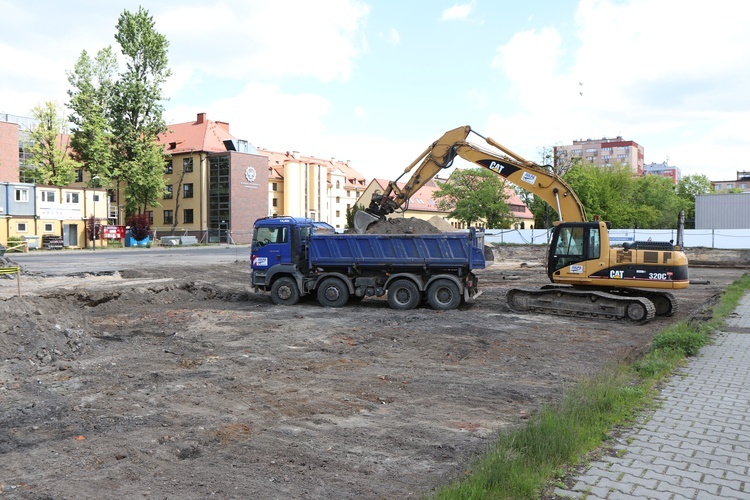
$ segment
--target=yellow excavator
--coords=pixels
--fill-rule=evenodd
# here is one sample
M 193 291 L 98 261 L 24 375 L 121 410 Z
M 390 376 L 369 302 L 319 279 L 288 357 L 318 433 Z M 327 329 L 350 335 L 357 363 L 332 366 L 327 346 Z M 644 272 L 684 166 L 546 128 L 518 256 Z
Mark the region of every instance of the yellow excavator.
M 675 298 L 668 290 L 686 288 L 689 284 L 687 257 L 682 250 L 682 223 L 678 229 L 677 242 L 635 242 L 614 248 L 610 247 L 609 224 L 603 221 L 588 221 L 584 207 L 575 193 L 560 177 L 547 169 L 523 158 L 495 141 L 472 130 L 470 126 L 463 126 L 449 131 L 427 148 L 395 181 L 391 181 L 383 193 L 374 194 L 369 206 L 355 214 L 354 226 L 357 233 L 364 233 L 370 224 L 383 219 L 397 210 L 407 208 L 410 197 L 441 170 L 451 167 L 455 158 L 459 157 L 493 171 L 510 182 L 542 198 L 557 211 L 560 221 L 555 223 L 548 250 L 547 273 L 553 284 L 536 289 L 512 289 L 507 294 L 507 305 L 514 311 L 629 320 L 638 323 L 647 322 L 655 316 L 672 316 L 678 307 Z M 480 137 L 496 150 L 487 150 L 467 141 L 470 132 Z M 419 165 L 404 186 L 399 188 L 397 181 Z

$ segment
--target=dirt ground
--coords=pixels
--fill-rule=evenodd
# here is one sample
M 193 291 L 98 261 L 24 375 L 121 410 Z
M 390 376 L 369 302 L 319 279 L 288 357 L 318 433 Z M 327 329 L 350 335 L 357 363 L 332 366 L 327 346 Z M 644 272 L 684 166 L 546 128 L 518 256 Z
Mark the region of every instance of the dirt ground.
M 615 360 L 633 358 L 645 349 L 659 328 L 688 316 L 699 317 L 723 287 L 747 271 L 742 269 L 693 268 L 690 277 L 710 282 L 677 292 L 680 311 L 672 318 L 658 318 L 647 325 L 511 313 L 504 303 L 507 289 L 545 284 L 539 249 L 502 247 L 495 265 L 478 272 L 483 293 L 475 304 L 444 312 L 423 308 L 410 311 L 392 311 L 384 299 L 369 299 L 333 311 L 310 301 L 291 307 L 273 305 L 268 295 L 251 293 L 249 261 L 210 267 L 162 267 L 155 261 L 140 269 L 124 269 L 112 276 L 63 277 L 24 276 L 22 298 L 18 298 L 16 280 L 0 278 L 0 494 L 9 498 L 270 498 L 300 499 L 420 497 L 463 473 L 471 456 L 482 452 L 499 430 L 517 424 L 543 403 L 556 400 L 565 386 Z

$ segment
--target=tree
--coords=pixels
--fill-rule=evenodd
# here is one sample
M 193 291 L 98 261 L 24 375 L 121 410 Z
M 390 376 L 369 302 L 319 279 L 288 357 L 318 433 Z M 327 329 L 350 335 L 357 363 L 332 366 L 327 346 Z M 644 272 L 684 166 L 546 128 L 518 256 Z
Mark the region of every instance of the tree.
M 143 213 L 149 205 L 157 206 L 164 192 L 163 172 L 165 157 L 163 149 L 156 141 L 158 135 L 167 131 L 163 116 L 163 85 L 171 73 L 167 65 L 168 42 L 164 36 L 155 31 L 153 18 L 141 6 L 135 14 L 125 9 L 118 19 L 116 38 L 125 59 L 125 70 L 115 77 L 117 59 L 110 47 L 101 50 L 93 62 L 84 50 L 68 78 L 71 85 L 69 106 L 74 112 L 73 123 L 77 126 L 74 134 L 75 153 L 92 175 L 99 175 L 103 182 L 109 180 L 127 183 L 124 194 L 126 213 Z
M 464 222 L 469 226 L 480 220 L 484 220 L 488 228 L 508 227 L 513 218 L 507 199 L 504 180 L 496 174 L 488 170 L 473 168 L 474 169 L 455 170 L 447 182 L 437 182 L 439 189 L 434 194 L 439 209 L 446 211 L 450 210 L 449 216 Z
M 69 83 L 73 88 L 67 91 L 70 98 L 68 106 L 73 112 L 70 118 L 73 128 L 71 143 L 73 157 L 82 164 L 84 169 L 90 173 L 89 177 L 99 176 L 100 182 L 106 185 L 113 174 L 113 154 L 114 140 L 107 119 L 108 109 L 117 62 L 110 46 L 98 52 L 95 60 L 91 60 L 86 51 L 83 51 L 77 62 L 73 71 L 67 73 Z
M 32 117 L 40 123 L 30 131 L 32 142 L 30 149 L 30 157 L 25 163 L 32 168 L 26 175 L 38 183 L 60 186 L 68 185 L 76 179 L 76 170 L 81 165 L 69 156 L 67 140 L 64 142 L 62 133 L 65 129 L 66 120 L 60 107 L 52 102 L 47 102 L 32 109 Z
M 116 39 L 126 60 L 126 70 L 114 84 L 109 112 L 109 119 L 118 147 L 118 153 L 114 159 L 114 177 L 126 181 L 126 208 L 129 214 L 145 212 L 147 206 L 157 206 L 164 192 L 163 172 L 165 157 L 163 149 L 156 141 L 158 135 L 167 131 L 166 124 L 163 118 L 162 93 L 163 85 L 171 73 L 167 65 L 167 51 L 169 43 L 164 36 L 155 31 L 153 18 L 140 6 L 136 13 L 125 10 L 118 19 Z
M 677 194 L 684 202 L 686 214 L 686 227 L 694 227 L 695 221 L 695 197 L 698 195 L 710 194 L 713 189 L 712 183 L 706 175 L 699 174 L 687 175 L 680 180 L 677 185 Z

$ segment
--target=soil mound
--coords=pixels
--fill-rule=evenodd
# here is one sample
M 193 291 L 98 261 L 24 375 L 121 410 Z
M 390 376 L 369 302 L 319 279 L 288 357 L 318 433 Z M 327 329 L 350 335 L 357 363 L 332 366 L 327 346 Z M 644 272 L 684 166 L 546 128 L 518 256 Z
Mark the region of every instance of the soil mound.
M 412 218 L 393 218 L 379 221 L 370 225 L 366 231 L 367 234 L 435 234 L 443 232 L 429 222 L 418 218 L 410 217 Z

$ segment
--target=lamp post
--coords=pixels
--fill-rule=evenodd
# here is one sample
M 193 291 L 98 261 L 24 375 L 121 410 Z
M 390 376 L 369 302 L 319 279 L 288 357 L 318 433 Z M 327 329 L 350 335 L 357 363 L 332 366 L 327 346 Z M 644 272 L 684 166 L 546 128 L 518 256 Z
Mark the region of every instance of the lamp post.
M 93 220 L 92 231 L 93 251 L 95 251 L 96 247 L 97 220 L 96 215 L 96 201 L 97 197 L 95 181 L 99 179 L 98 175 L 92 176 L 92 183 L 94 183 L 93 204 Z

